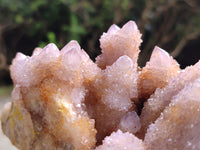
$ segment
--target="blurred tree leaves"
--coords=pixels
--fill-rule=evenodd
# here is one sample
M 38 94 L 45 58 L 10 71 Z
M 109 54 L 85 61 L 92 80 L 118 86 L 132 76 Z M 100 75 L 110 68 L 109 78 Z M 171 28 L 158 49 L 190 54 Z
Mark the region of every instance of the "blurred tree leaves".
M 6 79 L 9 75 L 9 65 L 16 52 L 20 51 L 30 56 L 34 47 L 43 47 L 49 43 L 55 43 L 60 49 L 71 40 L 77 40 L 81 46 L 90 56 L 94 60 L 95 57 L 100 54 L 99 39 L 103 32 L 106 32 L 111 25 L 114 24 L 121 26 L 130 20 L 135 20 L 142 34 L 143 44 L 142 42 L 139 64 L 143 66 L 149 58 L 154 46 L 157 45 L 167 50 L 175 57 L 179 56 L 184 47 L 191 41 L 200 37 L 200 0 L 96 0 L 94 1 L 84 0 L 7 0 L 0 0 L 0 79 Z
M 71 13 L 70 16 L 70 24 L 68 25 L 64 25 L 62 26 L 62 30 L 68 32 L 69 34 L 70 39 L 68 39 L 68 41 L 72 39 L 75 40 L 77 40 L 79 43 L 81 39 L 80 40 L 80 35 L 82 35 L 86 34 L 86 29 L 82 26 L 80 24 L 77 16 L 75 15 L 77 14 Z
M 200 24 L 200 2 L 196 0 L 122 0 L 97 0 L 93 1 L 85 0 L 33 0 L 0 0 L 0 52 L 5 54 L 6 51 L 9 54 L 7 58 L 7 62 L 10 63 L 12 58 L 19 49 L 30 49 L 27 53 L 31 54 L 32 50 L 37 46 L 42 47 L 51 42 L 55 43 L 60 48 L 62 47 L 71 40 L 77 40 L 80 44 L 90 55 L 93 58 L 100 53 L 98 40 L 103 32 L 107 31 L 110 25 L 114 23 L 121 26 L 129 20 L 135 20 L 139 27 L 139 28 L 143 35 L 143 43 L 141 47 L 142 51 L 141 55 L 144 60 L 141 60 L 141 64 L 146 61 L 152 50 L 154 45 L 158 45 L 169 50 L 170 52 L 177 49 L 177 47 L 181 42 L 186 44 L 188 40 L 193 39 L 199 36 Z M 187 37 L 185 42 L 183 37 Z M 26 44 L 30 42 L 34 44 Z M 12 53 L 11 57 L 9 53 Z

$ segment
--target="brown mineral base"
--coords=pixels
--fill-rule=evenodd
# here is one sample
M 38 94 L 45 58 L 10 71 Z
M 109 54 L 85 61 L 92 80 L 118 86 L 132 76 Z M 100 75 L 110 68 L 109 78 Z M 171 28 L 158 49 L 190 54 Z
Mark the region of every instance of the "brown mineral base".
M 11 143 L 7 136 L 4 135 L 1 128 L 1 122 L 0 124 L 0 150 L 17 150 L 17 148 L 13 145 Z M 0 113 L 1 113 L 3 108 L 6 103 L 10 101 L 10 94 L 9 96 L 10 90 L 9 91 L 7 87 L 4 89 L 9 92 L 6 92 L 2 94 L 0 94 Z
M 179 69 L 179 64 L 164 50 L 156 46 L 153 51 L 150 59 L 143 68 L 139 68 L 137 63 L 141 41 L 141 35 L 134 21 L 130 21 L 120 28 L 116 25 L 112 25 L 107 32 L 102 35 L 100 39 L 100 46 L 102 50 L 102 54 L 96 58 L 94 63 L 76 41 L 69 42 L 65 47 L 60 50 L 53 44 L 48 44 L 44 49 L 36 48 L 31 56 L 26 56 L 21 53 L 17 54 L 10 67 L 14 88 L 12 92 L 12 101 L 5 105 L 1 115 L 1 124 L 3 132 L 18 149 L 23 150 L 134 150 L 200 150 L 200 62 L 183 70 Z

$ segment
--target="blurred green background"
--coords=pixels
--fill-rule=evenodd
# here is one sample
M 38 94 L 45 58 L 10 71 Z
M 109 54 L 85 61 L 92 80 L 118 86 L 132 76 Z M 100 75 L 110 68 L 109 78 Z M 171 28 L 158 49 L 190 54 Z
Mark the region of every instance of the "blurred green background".
M 90 56 L 94 60 L 96 56 L 100 54 L 99 39 L 103 32 L 106 32 L 109 27 L 114 23 L 121 26 L 130 20 L 134 20 L 137 24 L 143 36 L 142 35 L 143 42 L 141 46 L 141 51 L 139 60 L 139 64 L 143 66 L 149 58 L 150 55 L 154 46 L 157 45 L 166 50 L 180 63 L 182 68 L 188 65 L 191 65 L 197 62 L 200 58 L 200 0 L 96 0 L 92 1 L 86 0 L 5 0 L 0 0 L 0 85 L 7 85 L 12 84 L 9 74 L 9 66 L 18 51 L 30 56 L 35 47 L 42 47 L 51 42 L 55 43 L 60 49 L 71 40 L 77 40 L 81 46 Z

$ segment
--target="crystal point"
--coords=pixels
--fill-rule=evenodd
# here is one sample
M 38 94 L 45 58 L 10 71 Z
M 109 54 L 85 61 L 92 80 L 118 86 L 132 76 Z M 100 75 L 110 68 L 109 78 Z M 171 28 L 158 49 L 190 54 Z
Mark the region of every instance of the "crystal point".
M 80 48 L 77 44 L 78 43 L 73 41 L 68 44 L 66 53 L 61 52 L 54 44 L 48 44 L 42 51 L 41 49 L 35 50 L 31 57 L 27 57 L 19 53 L 11 66 L 11 73 L 14 83 L 14 89 L 12 93 L 12 103 L 5 106 L 1 119 L 3 132 L 8 136 L 14 145 L 23 150 L 32 149 L 89 149 L 95 147 L 96 139 L 96 130 L 94 127 L 94 120 L 90 118 L 83 108 L 84 97 L 86 93 L 84 79 L 86 83 L 92 81 L 98 72 L 97 65 L 87 58 L 85 53 Z M 87 66 L 93 67 L 88 70 Z M 81 107 L 77 107 L 78 104 Z
M 100 39 L 100 46 L 102 50 L 102 54 L 96 58 L 96 62 L 100 68 L 105 69 L 107 65 L 108 66 L 112 65 L 119 57 L 125 55 L 129 56 L 132 60 L 134 64 L 137 64 L 137 60 L 139 52 L 139 47 L 142 41 L 141 39 L 141 35 L 139 31 L 135 22 L 131 21 L 126 24 L 120 29 L 118 29 L 115 25 L 111 26 L 110 30 L 106 33 L 103 34 Z M 108 57 L 111 56 L 112 54 L 112 57 Z
M 200 149 L 200 139 L 199 135 L 200 117 L 200 61 L 194 65 L 181 70 L 178 63 L 164 50 L 155 45 L 149 61 L 143 69 L 138 67 L 137 62 L 141 41 L 141 35 L 135 22 L 130 21 L 120 28 L 114 24 L 100 37 L 100 46 L 102 50 L 102 54 L 96 58 L 96 62 L 93 62 L 88 55 L 80 46 L 77 41 L 71 41 L 60 50 L 52 42 L 43 48 L 35 48 L 31 57 L 18 52 L 10 67 L 10 71 L 14 86 L 11 96 L 13 102 L 8 102 L 5 106 L 1 114 L 1 125 L 3 132 L 18 149 L 25 150 L 40 150 L 44 149 L 63 150 L 138 150 L 154 150 L 181 149 L 185 150 Z
M 199 77 L 200 77 L 200 72 L 199 67 L 200 61 L 193 66 L 188 67 L 183 71 L 182 71 L 175 77 L 171 79 L 167 86 L 166 86 L 162 89 L 156 89 L 155 93 L 150 97 L 144 105 L 144 108 L 142 109 L 141 120 L 141 129 L 140 134 L 143 136 L 143 137 L 150 123 L 153 123 L 160 115 L 164 109 L 166 107 L 169 105 L 173 97 L 174 96 L 178 94 L 179 91 L 183 89 L 185 85 L 190 83 L 192 82 Z
M 109 35 L 109 33 L 112 34 L 116 33 L 119 29 L 120 31 L 120 29 L 117 25 L 113 24 L 109 29 L 107 32 Z
M 142 70 L 139 77 L 139 97 L 142 98 L 148 98 L 156 89 L 157 88 L 162 88 L 167 85 L 172 78 L 176 76 L 177 76 L 180 71 L 179 65 L 167 52 L 160 48 L 156 46 L 153 51 L 151 56 L 150 60 Z

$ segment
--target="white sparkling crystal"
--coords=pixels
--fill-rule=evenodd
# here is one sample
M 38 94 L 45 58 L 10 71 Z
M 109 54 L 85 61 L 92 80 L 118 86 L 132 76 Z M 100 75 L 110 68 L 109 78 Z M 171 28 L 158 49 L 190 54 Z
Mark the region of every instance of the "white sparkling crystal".
M 102 54 L 96 58 L 96 63 L 103 69 L 105 69 L 107 65 L 108 66 L 112 65 L 120 56 L 126 55 L 130 57 L 135 65 L 137 65 L 137 60 L 139 52 L 139 47 L 142 41 L 141 39 L 141 35 L 134 21 L 130 21 L 127 23 L 120 29 L 115 25 L 112 25 L 106 34 L 104 32 L 100 39 L 100 46 L 102 50 Z
M 145 150 L 144 144 L 143 144 L 142 140 L 139 139 L 132 134 L 127 132 L 125 133 L 124 133 L 119 130 L 117 132 L 113 132 L 110 136 L 108 136 L 103 140 L 103 144 L 97 147 L 95 150 Z
M 200 114 L 197 110 L 200 106 L 200 78 L 199 78 L 190 84 L 187 84 L 172 100 L 169 106 L 170 107 L 165 108 L 164 112 L 161 115 L 155 122 L 154 124 L 150 125 L 148 130 L 147 131 L 144 141 L 147 147 L 147 149 L 158 150 L 162 149 L 163 150 L 173 149 L 188 150 L 194 150 L 192 149 L 199 150 L 200 148 L 200 138 L 199 134 L 200 126 Z M 191 129 L 191 125 L 192 123 L 192 127 Z

